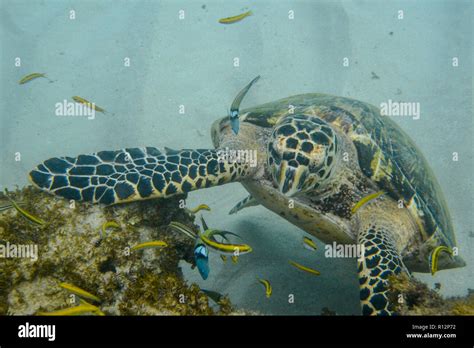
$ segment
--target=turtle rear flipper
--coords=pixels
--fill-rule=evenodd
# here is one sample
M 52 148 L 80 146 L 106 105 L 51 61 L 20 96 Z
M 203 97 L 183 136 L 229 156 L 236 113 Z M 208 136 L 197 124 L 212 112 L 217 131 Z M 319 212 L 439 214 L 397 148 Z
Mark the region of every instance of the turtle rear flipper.
M 168 151 L 164 153 L 153 147 L 131 148 L 114 151 L 103 151 L 87 155 L 80 155 L 76 157 L 57 157 L 46 160 L 29 173 L 30 180 L 37 187 L 68 199 L 102 203 L 107 205 L 139 200 L 172 196 L 203 188 L 219 185 L 232 181 L 236 181 L 250 174 L 249 165 L 222 161 L 219 157 L 219 150 L 207 149 Z

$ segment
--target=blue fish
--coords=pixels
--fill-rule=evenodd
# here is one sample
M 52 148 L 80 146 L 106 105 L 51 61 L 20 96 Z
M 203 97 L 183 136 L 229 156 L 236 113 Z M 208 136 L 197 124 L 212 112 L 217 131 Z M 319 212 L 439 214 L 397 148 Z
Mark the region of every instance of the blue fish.
M 231 110 L 229 113 L 231 127 L 234 133 L 235 134 L 237 135 L 239 131 L 240 127 L 239 116 L 239 111 L 237 110 Z
M 194 256 L 196 265 L 201 276 L 205 281 L 208 277 L 210 271 L 209 266 L 208 257 L 209 253 L 206 245 L 205 245 L 201 243 L 197 243 L 194 249 Z

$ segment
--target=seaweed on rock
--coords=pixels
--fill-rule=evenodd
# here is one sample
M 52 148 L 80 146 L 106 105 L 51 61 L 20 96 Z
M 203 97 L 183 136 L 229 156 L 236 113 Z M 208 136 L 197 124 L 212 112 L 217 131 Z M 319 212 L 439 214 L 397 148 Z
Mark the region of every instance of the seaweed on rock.
M 401 315 L 474 315 L 474 294 L 470 293 L 465 297 L 442 298 L 436 291 L 429 289 L 427 285 L 414 278 L 410 278 L 405 274 L 398 274 L 400 275 L 390 277 L 390 301 L 396 304 L 396 311 Z
M 14 200 L 25 202 L 24 209 L 46 221 L 45 225 L 36 225 L 23 218 L 14 208 L 0 213 L 0 242 L 5 245 L 36 245 L 38 249 L 38 258 L 0 258 L 0 315 L 33 315 L 39 312 L 49 312 L 73 306 L 74 297 L 57 285 L 61 282 L 73 284 L 99 297 L 101 301 L 98 305 L 106 315 L 199 315 L 232 314 L 233 310 L 229 300 L 223 301 L 216 311 L 209 305 L 207 296 L 194 284 L 187 285 L 178 264 L 181 259 L 193 263 L 193 243 L 183 235 L 166 228 L 170 221 L 174 220 L 194 227 L 194 217 L 178 206 L 183 196 L 165 200 L 151 200 L 107 207 L 85 203 L 73 203 L 42 192 L 29 186 L 9 194 Z M 150 240 L 164 240 L 169 247 L 131 251 L 129 247 Z M 116 221 L 121 228 L 108 230 L 105 237 L 101 238 L 101 225 L 110 220 Z

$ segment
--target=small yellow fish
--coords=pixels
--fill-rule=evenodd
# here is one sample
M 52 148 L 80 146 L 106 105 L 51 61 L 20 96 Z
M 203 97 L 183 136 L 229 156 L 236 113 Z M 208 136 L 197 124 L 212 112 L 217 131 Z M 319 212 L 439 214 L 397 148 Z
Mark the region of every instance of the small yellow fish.
M 239 252 L 237 253 L 242 254 L 248 253 L 252 251 L 252 249 L 249 245 L 245 244 L 234 244 L 220 243 L 216 241 L 213 239 L 207 238 L 209 237 L 205 234 L 201 234 L 200 237 L 204 244 L 205 244 L 212 249 L 213 249 L 217 251 L 225 253 L 232 254 L 235 252 Z
M 5 190 L 5 195 L 8 199 L 12 205 L 17 211 L 19 213 L 29 221 L 39 225 L 44 225 L 45 221 L 29 213 L 20 207 L 13 199 L 8 196 L 8 192 L 6 188 Z
M 257 279 L 260 283 L 264 285 L 265 289 L 266 297 L 269 298 L 271 297 L 272 293 L 272 289 L 271 285 L 268 280 L 262 279 L 261 279 L 257 277 Z
M 89 292 L 69 283 L 62 282 L 58 285 L 61 287 L 78 296 L 82 298 L 86 298 L 92 300 L 96 302 L 101 302 L 101 300 L 96 296 L 90 293 Z
M 303 239 L 304 247 L 312 251 L 315 251 L 317 248 L 317 246 L 315 242 L 311 239 L 307 237 L 303 237 Z
M 113 228 L 117 229 L 121 227 L 119 225 L 117 222 L 113 221 L 107 221 L 101 226 L 102 238 L 105 238 L 107 235 L 106 231 L 108 227 L 109 228 Z
M 202 210 L 211 211 L 210 207 L 208 205 L 204 204 L 201 204 L 196 207 L 192 209 L 188 209 L 189 212 L 193 214 L 195 214 L 200 211 Z
M 75 102 L 83 104 L 96 111 L 100 112 L 105 113 L 105 110 L 102 108 L 96 105 L 94 104 L 96 103 L 92 103 L 81 97 L 77 96 L 73 96 L 72 98 Z
M 320 272 L 311 268 L 304 266 L 293 261 L 289 260 L 289 263 L 295 267 L 303 271 L 307 272 L 311 274 L 318 275 L 320 275 Z
M 238 262 L 238 257 L 234 255 L 234 256 L 231 257 L 232 262 L 235 264 L 239 263 Z
M 157 247 L 166 247 L 168 246 L 166 242 L 157 240 L 156 241 L 152 241 L 141 243 L 132 247 L 131 250 L 134 251 L 141 249 Z
M 352 209 L 350 213 L 355 214 L 357 210 L 370 201 L 375 199 L 381 196 L 387 192 L 383 191 L 378 191 L 378 192 L 371 194 L 363 198 L 358 202 L 355 205 Z
M 231 24 L 239 21 L 251 15 L 252 15 L 252 13 L 251 11 L 247 11 L 247 12 L 235 16 L 223 18 L 219 20 L 219 23 L 224 24 Z
M 225 255 L 220 255 L 221 258 L 223 262 L 226 262 L 227 260 L 227 256 Z
M 89 313 L 100 316 L 106 315 L 97 307 L 81 299 L 80 301 L 80 305 L 51 312 L 39 312 L 35 315 L 44 316 L 71 316 L 80 315 L 84 314 Z
M 103 316 L 104 314 L 103 312 L 99 310 L 96 306 L 90 306 L 83 304 L 76 306 L 59 310 L 51 312 L 37 312 L 36 315 L 41 316 L 73 316 L 86 314 L 88 313 Z
M 429 260 L 430 267 L 431 271 L 432 276 L 433 275 L 437 272 L 438 268 L 438 262 L 439 254 L 442 252 L 446 252 L 450 254 L 450 255 L 454 255 L 451 249 L 445 246 L 439 246 L 434 249 L 430 255 Z
M 28 75 L 27 75 L 21 79 L 18 83 L 20 84 L 24 84 L 32 80 L 40 77 L 47 78 L 45 74 L 43 73 L 33 73 Z

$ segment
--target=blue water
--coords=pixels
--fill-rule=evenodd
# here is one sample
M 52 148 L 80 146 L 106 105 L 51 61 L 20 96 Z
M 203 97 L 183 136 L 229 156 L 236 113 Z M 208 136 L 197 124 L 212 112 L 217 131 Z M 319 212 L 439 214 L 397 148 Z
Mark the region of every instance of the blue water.
M 407 117 L 394 119 L 414 139 L 430 163 L 444 191 L 453 219 L 461 254 L 468 264 L 466 268 L 439 272 L 435 276 L 415 274 L 431 286 L 440 281 L 443 295 L 465 295 L 468 288 L 474 288 L 473 226 L 472 63 L 472 1 L 236 1 L 61 1 L 0 0 L 1 126 L 1 187 L 25 186 L 27 172 L 44 159 L 55 156 L 70 155 L 127 147 L 148 146 L 179 148 L 212 148 L 209 132 L 213 120 L 225 115 L 236 93 L 256 75 L 262 76 L 244 100 L 244 108 L 304 92 L 319 92 L 351 97 L 377 105 L 388 100 L 419 102 L 422 108 L 419 121 Z M 190 193 L 188 204 L 207 203 L 213 210 L 205 215 L 209 225 L 239 233 L 254 248 L 254 252 L 241 258 L 237 265 L 223 264 L 218 255 L 211 259 L 211 274 L 205 282 L 186 264 L 181 265 L 189 282 L 197 282 L 204 288 L 226 293 L 237 306 L 271 314 L 319 314 L 323 306 L 342 314 L 359 314 L 356 262 L 350 259 L 326 259 L 322 251 L 312 253 L 301 247 L 303 232 L 262 207 L 250 208 L 230 217 L 227 213 L 246 193 L 239 183 Z M 91 100 L 107 110 L 107 114 L 97 114 L 94 120 L 78 117 L 59 117 L 55 115 L 55 104 L 75 95 Z M 287 264 L 289 258 L 321 270 L 321 276 L 315 277 L 299 272 Z M 254 15 L 232 25 L 219 24 L 218 19 L 241 13 L 250 9 Z M 274 293 L 270 300 L 264 297 L 256 276 L 271 279 Z M 54 83 L 41 78 L 19 86 L 19 79 L 32 72 L 44 72 Z M 295 295 L 295 304 L 288 304 L 288 294 Z M 460 154 L 457 163 L 452 160 L 453 152 Z M 343 67 L 344 57 L 349 58 L 349 66 Z M 458 67 L 451 65 L 454 57 L 458 58 Z M 21 58 L 21 66 L 15 66 L 15 58 Z M 123 66 L 126 58 L 130 58 L 130 67 Z M 289 11 L 293 11 L 295 19 L 289 19 Z M 75 11 L 75 19 L 70 19 L 71 10 Z M 233 66 L 236 56 L 241 64 Z M 399 9 L 403 11 L 403 19 L 399 19 Z M 184 105 L 184 114 L 180 114 L 180 105 Z M 185 19 L 179 18 L 182 9 Z

